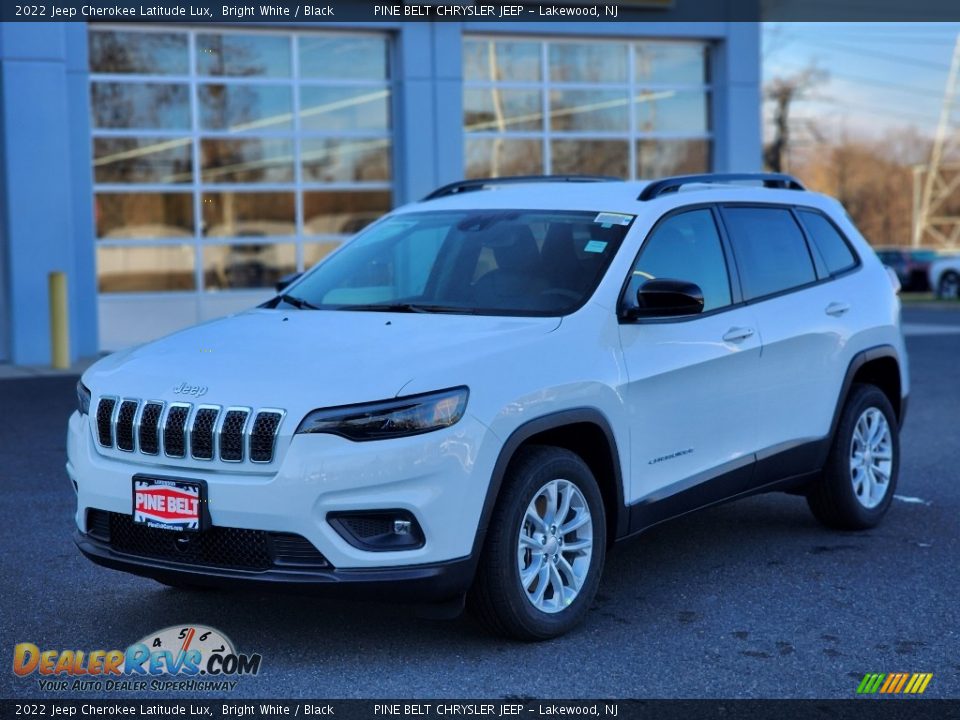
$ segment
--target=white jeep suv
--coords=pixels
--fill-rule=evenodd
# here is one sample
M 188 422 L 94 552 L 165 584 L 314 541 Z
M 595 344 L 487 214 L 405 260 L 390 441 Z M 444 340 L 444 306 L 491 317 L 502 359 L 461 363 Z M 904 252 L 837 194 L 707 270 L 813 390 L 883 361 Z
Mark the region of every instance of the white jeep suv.
M 76 541 L 83 553 L 100 565 L 154 578 L 172 586 L 253 584 L 439 603 L 451 609 L 468 602 L 491 630 L 529 640 L 557 636 L 582 619 L 596 593 L 608 545 L 689 511 L 757 492 L 783 490 L 805 495 L 815 516 L 830 527 L 858 529 L 876 525 L 889 507 L 897 483 L 900 427 L 907 405 L 908 379 L 899 303 L 885 269 L 836 201 L 810 192 L 783 175 L 702 175 L 646 183 L 567 177 L 461 181 L 384 216 L 262 306 L 108 356 L 87 371 L 78 386 L 80 409 L 70 417 L 67 470 L 77 492 Z

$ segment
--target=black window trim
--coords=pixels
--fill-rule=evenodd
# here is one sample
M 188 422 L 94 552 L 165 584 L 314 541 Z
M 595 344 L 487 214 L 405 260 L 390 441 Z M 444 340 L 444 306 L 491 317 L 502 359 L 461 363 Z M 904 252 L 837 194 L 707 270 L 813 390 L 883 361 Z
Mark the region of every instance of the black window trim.
M 705 202 L 673 208 L 660 216 L 645 236 L 631 264 L 620 291 L 616 307 L 619 324 L 631 325 L 688 322 L 705 317 L 709 317 L 811 288 L 857 272 L 863 268 L 862 259 L 847 236 L 827 214 L 818 208 L 806 205 L 756 201 Z M 647 243 L 662 222 L 675 215 L 698 209 L 710 209 L 720 237 L 731 288 L 731 303 L 707 312 L 680 316 L 629 318 L 624 314 L 626 295 L 635 266 Z M 723 214 L 724 207 L 750 207 L 788 210 L 799 229 L 806 245 L 817 278 L 813 281 L 755 298 L 745 298 L 739 269 Z M 856 262 L 853 266 L 837 273 L 831 274 L 827 271 L 826 265 L 798 214 L 800 210 L 814 212 L 824 217 L 836 230 L 850 250 Z

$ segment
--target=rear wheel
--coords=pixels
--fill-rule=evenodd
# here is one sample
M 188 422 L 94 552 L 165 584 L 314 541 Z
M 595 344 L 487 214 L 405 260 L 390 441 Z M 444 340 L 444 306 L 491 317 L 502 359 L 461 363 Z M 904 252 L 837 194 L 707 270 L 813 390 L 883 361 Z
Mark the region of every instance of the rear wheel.
M 940 278 L 937 289 L 937 294 L 939 298 L 952 300 L 960 298 L 960 274 L 952 271 L 948 271 Z
M 488 530 L 476 578 L 468 599 L 471 610 L 486 627 L 495 633 L 525 640 L 545 640 L 567 632 L 583 619 L 596 593 L 605 557 L 606 531 L 603 501 L 597 483 L 589 468 L 579 456 L 565 449 L 532 445 L 519 451 L 512 463 Z
M 892 501 L 897 482 L 899 465 L 899 440 L 897 419 L 891 403 L 885 394 L 876 386 L 857 384 L 851 390 L 840 419 L 823 475 L 810 490 L 807 497 L 810 508 L 817 519 L 827 526 L 842 529 L 856 530 L 870 528 L 880 522 Z

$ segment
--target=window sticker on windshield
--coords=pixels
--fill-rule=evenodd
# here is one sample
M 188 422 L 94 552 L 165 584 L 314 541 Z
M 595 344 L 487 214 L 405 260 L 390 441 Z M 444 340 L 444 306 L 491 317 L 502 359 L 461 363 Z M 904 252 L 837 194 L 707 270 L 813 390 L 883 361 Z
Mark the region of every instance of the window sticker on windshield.
M 603 225 L 603 227 L 610 227 L 614 225 L 623 226 L 629 225 L 634 218 L 633 215 L 609 212 L 601 212 L 595 217 L 594 222 Z
M 584 252 L 597 253 L 602 253 L 605 249 L 607 247 L 608 243 L 604 241 L 595 240 L 591 240 L 587 242 L 584 248 Z

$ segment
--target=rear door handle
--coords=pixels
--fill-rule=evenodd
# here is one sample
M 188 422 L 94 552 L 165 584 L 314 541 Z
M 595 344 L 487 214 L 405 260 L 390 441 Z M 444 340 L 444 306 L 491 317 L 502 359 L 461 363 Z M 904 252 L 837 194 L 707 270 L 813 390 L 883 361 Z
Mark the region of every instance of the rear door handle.
M 850 310 L 850 304 L 839 302 L 832 302 L 825 309 L 826 314 L 836 317 L 842 316 Z
M 727 333 L 723 335 L 722 339 L 727 342 L 739 342 L 749 338 L 754 335 L 754 330 L 750 328 L 738 327 L 730 328 Z

